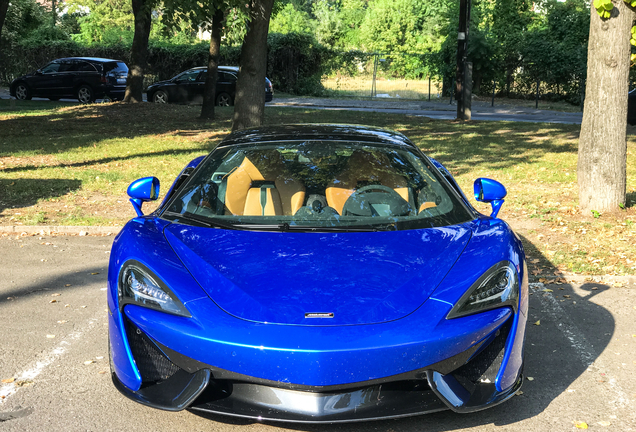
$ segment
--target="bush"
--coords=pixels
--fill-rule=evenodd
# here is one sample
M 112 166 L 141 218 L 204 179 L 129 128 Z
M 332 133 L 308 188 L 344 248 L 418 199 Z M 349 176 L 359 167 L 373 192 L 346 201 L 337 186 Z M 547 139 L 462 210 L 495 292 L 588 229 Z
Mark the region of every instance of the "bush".
M 321 83 L 323 72 L 323 59 L 327 54 L 327 49 L 320 45 L 311 34 L 290 33 L 284 34 L 272 33 L 268 35 L 268 44 L 269 45 L 267 75 L 274 82 L 275 88 L 287 93 L 302 95 L 312 95 L 317 96 L 323 94 L 324 88 Z

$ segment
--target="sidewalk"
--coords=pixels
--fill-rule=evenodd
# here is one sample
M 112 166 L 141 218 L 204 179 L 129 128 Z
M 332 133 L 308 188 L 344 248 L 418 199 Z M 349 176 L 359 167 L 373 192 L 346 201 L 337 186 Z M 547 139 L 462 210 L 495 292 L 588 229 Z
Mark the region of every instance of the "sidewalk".
M 364 100 L 348 99 L 315 98 L 297 97 L 290 97 L 286 98 L 275 98 L 268 106 L 322 109 L 334 109 L 366 111 L 425 116 L 441 119 L 455 119 L 457 108 L 454 100 L 452 105 L 447 98 L 428 101 L 389 99 L 370 99 Z M 538 122 L 563 123 L 581 124 L 582 112 L 568 112 L 538 109 L 509 105 L 497 105 L 493 107 L 489 101 L 472 101 L 472 120 L 492 120 Z

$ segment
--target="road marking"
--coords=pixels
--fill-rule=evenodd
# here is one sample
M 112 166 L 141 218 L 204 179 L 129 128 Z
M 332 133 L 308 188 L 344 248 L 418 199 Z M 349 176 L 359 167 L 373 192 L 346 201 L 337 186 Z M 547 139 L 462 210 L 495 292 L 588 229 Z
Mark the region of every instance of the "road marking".
M 582 332 L 576 325 L 554 297 L 548 292 L 543 291 L 547 287 L 542 283 L 530 283 L 529 286 L 535 294 L 546 294 L 539 296 L 542 306 L 543 312 L 547 313 L 568 340 L 580 359 L 589 371 L 598 372 L 603 371 L 606 375 L 610 387 L 613 392 L 616 399 L 609 402 L 613 409 L 624 408 L 630 405 L 630 401 L 627 395 L 618 384 L 616 379 L 609 376 L 609 370 L 604 365 L 599 354 L 594 349 L 592 345 L 587 341 Z
M 45 369 L 65 354 L 73 342 L 79 340 L 86 332 L 91 330 L 95 325 L 100 320 L 96 317 L 89 320 L 88 324 L 83 330 L 69 334 L 60 344 L 51 351 L 44 355 L 42 359 L 37 361 L 28 369 L 20 373 L 15 376 L 15 381 L 11 383 L 0 386 L 0 405 L 6 401 L 21 389 L 23 385 L 15 385 L 24 382 L 31 382 Z

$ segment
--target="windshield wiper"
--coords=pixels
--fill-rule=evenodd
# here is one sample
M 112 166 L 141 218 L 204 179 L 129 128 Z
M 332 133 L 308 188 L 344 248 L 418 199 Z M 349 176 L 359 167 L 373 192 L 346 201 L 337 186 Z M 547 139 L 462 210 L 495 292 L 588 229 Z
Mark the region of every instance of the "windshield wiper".
M 190 213 L 184 214 L 167 211 L 162 214 L 164 215 L 172 217 L 200 225 L 217 228 L 228 229 L 233 230 L 242 229 L 240 225 L 235 225 L 230 223 L 219 221 L 218 220 L 200 216 Z
M 189 213 L 184 214 L 166 211 L 164 215 L 203 226 L 235 230 L 275 231 L 290 232 L 371 232 L 397 230 L 394 223 L 366 225 L 342 226 L 325 226 L 303 225 L 291 225 L 287 222 L 272 224 L 242 223 L 230 223 Z

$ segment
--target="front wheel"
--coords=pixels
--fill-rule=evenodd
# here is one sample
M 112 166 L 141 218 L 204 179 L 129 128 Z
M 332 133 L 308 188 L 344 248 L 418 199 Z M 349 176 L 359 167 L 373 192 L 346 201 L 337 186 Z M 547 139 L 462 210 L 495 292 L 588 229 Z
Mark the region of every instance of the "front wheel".
M 227 93 L 224 92 L 219 94 L 216 98 L 216 105 L 219 106 L 225 106 L 223 107 L 231 106 L 233 105 L 233 101 L 231 96 Z
M 32 96 L 31 92 L 28 86 L 24 83 L 18 83 L 15 89 L 15 95 L 18 100 L 31 100 Z
M 77 98 L 80 103 L 85 104 L 91 103 L 95 101 L 95 98 L 93 90 L 90 86 L 86 85 L 83 85 L 78 88 L 77 93 Z
M 168 95 L 166 91 L 162 90 L 159 90 L 154 93 L 152 97 L 152 101 L 155 103 L 159 103 L 164 104 L 168 103 Z

